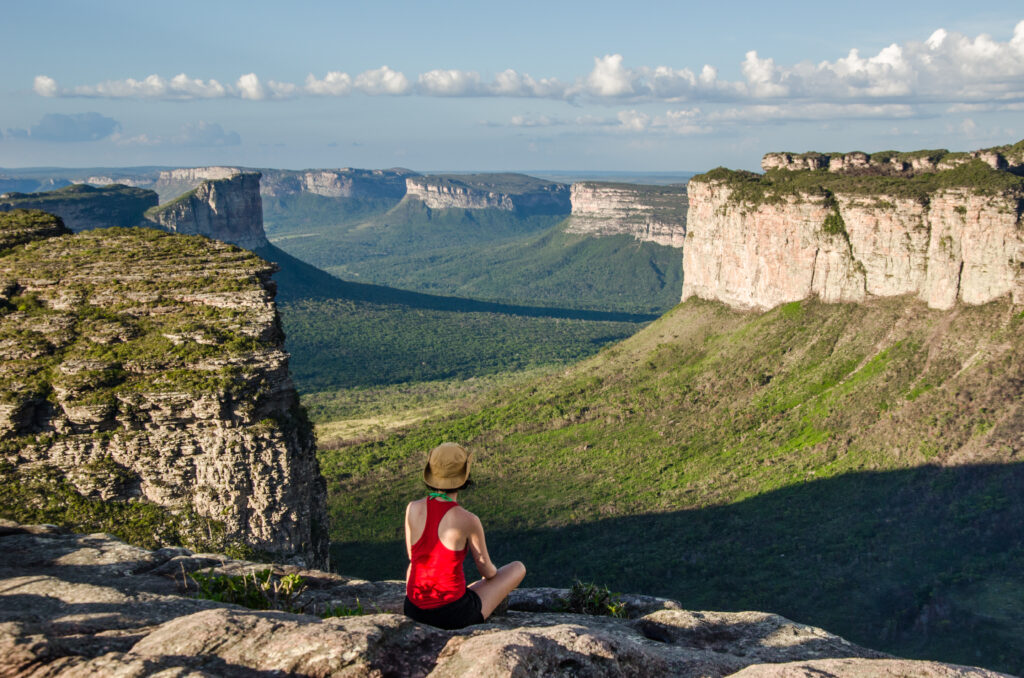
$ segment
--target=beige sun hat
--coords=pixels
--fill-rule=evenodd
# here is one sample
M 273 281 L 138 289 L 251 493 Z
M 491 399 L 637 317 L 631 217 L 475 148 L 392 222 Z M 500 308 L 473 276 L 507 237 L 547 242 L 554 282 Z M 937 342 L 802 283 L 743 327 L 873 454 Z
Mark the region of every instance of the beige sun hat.
M 423 475 L 424 481 L 431 487 L 444 490 L 459 488 L 465 483 L 469 476 L 472 458 L 472 454 L 459 444 L 446 442 L 439 445 L 430 451 Z

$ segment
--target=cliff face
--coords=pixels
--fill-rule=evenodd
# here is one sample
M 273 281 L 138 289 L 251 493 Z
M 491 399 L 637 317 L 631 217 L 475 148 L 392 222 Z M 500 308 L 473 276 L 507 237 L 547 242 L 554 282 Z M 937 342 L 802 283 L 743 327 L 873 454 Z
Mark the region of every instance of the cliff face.
M 346 168 L 338 170 L 318 169 L 295 172 L 276 170 L 264 170 L 261 188 L 262 194 L 269 197 L 282 197 L 306 193 L 335 198 L 384 198 L 401 199 L 406 193 L 406 177 L 415 173 L 408 170 L 399 169 L 379 170 L 365 170 Z
M 518 212 L 524 214 L 568 214 L 571 210 L 568 186 L 521 175 L 509 174 L 484 174 L 480 175 L 441 175 L 406 177 L 406 195 L 410 198 L 420 200 L 430 209 L 494 209 Z
M 825 170 L 838 173 L 895 176 L 906 176 L 943 171 L 967 164 L 976 159 L 983 161 L 993 169 L 1024 173 L 1024 141 L 1014 144 L 966 152 L 952 153 L 945 149 L 908 152 L 885 151 L 869 154 L 861 152 L 839 153 L 822 153 L 812 152 L 800 153 L 778 152 L 766 154 L 762 160 L 762 169 L 766 171 L 777 169 L 790 171 Z
M 103 526 L 109 530 L 138 530 L 138 538 L 158 544 L 180 542 L 212 547 L 236 544 L 310 564 L 326 565 L 325 487 L 316 462 L 313 437 L 288 374 L 288 360 L 273 299 L 272 265 L 228 244 L 145 229 L 114 229 L 38 239 L 6 250 L 0 260 L 0 466 L 3 514 L 24 512 L 50 521 Z M 21 241 L 27 229 L 12 221 L 23 212 L 0 216 L 0 230 L 17 232 Z
M 227 179 L 244 171 L 240 168 L 220 166 L 207 166 L 209 167 L 183 168 L 159 171 L 154 180 L 151 175 L 138 177 L 139 185 L 156 191 L 159 195 L 161 203 L 168 202 L 181 195 L 196 188 L 205 181 L 213 181 Z
M 584 182 L 571 185 L 571 216 L 567 222 L 566 232 L 598 236 L 626 234 L 640 240 L 673 247 L 682 247 L 686 233 L 687 194 L 684 186 L 653 186 L 626 184 Z
M 958 303 L 981 304 L 1009 294 L 1015 303 L 1024 303 L 1024 234 L 1021 230 L 1021 215 L 1024 210 L 1024 182 L 976 163 L 943 173 L 923 175 L 905 184 L 881 184 L 875 193 L 871 183 L 831 181 L 816 185 L 816 179 L 835 175 L 829 172 L 803 173 L 800 186 L 772 185 L 770 179 L 714 172 L 690 182 L 689 232 L 684 252 L 684 299 L 694 296 L 717 300 L 736 306 L 763 309 L 815 295 L 826 301 L 861 301 L 869 297 L 915 294 L 933 308 L 947 309 Z
M 263 226 L 262 205 L 260 193 L 260 173 L 241 173 L 222 179 L 203 181 L 198 187 L 168 203 L 147 212 L 146 217 L 156 227 L 182 234 L 198 234 L 232 243 L 249 250 L 268 245 Z
M 55 190 L 38 193 L 6 193 L 0 196 L 0 212 L 16 209 L 42 210 L 60 217 L 68 228 L 77 231 L 114 226 L 132 226 L 141 221 L 145 212 L 157 204 L 157 194 L 152 191 L 118 184 L 100 187 L 83 184 L 76 184 Z

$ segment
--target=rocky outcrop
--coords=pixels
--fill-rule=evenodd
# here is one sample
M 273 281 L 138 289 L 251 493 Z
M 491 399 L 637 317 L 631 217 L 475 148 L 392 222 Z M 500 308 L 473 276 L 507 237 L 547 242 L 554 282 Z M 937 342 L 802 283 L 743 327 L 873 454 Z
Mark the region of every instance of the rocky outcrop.
M 161 203 L 168 202 L 185 193 L 195 189 L 204 182 L 228 179 L 237 174 L 244 172 L 243 168 L 220 166 L 207 166 L 209 167 L 182 168 L 159 171 L 155 178 L 150 175 L 143 175 L 137 178 L 139 185 L 156 191 L 159 195 Z
M 571 210 L 568 186 L 516 174 L 480 174 L 476 175 L 435 175 L 406 177 L 406 194 L 408 198 L 422 201 L 429 209 L 493 209 L 518 212 L 522 214 L 568 214 Z
M 253 254 L 224 243 L 141 228 L 114 228 L 57 237 L 41 237 L 3 251 L 0 262 L 0 515 L 104 526 L 155 544 L 186 543 L 254 550 L 323 567 L 327 561 L 325 486 L 318 469 L 313 437 L 288 374 L 288 359 L 274 302 L 273 267 Z M 22 213 L 0 214 L 0 233 L 15 232 L 22 241 L 26 229 L 12 221 Z
M 344 168 L 342 169 L 314 169 L 301 171 L 263 170 L 263 179 L 261 185 L 262 194 L 267 197 L 284 197 L 306 193 L 333 198 L 377 199 L 386 198 L 400 200 L 406 193 L 406 178 L 416 173 L 404 169 L 370 170 Z
M 513 596 L 508 613 L 461 631 L 442 631 L 396 614 L 405 590 L 401 582 L 370 582 L 317 571 L 274 566 L 270 577 L 299 576 L 305 589 L 291 603 L 306 614 L 254 610 L 196 597 L 197 577 L 243 574 L 272 567 L 179 549 L 146 550 L 125 545 L 104 534 L 72 535 L 44 526 L 19 525 L 0 522 L 0 675 L 234 675 L 502 677 L 544 675 L 639 676 L 832 676 L 838 678 L 875 675 L 994 678 L 1001 675 L 987 670 L 931 662 L 898 660 L 848 642 L 822 630 L 766 613 L 689 612 L 670 600 L 626 596 L 629 619 L 562 613 L 549 607 L 562 591 L 525 589 Z
M 566 224 L 566 232 L 596 236 L 619 235 L 629 235 L 639 240 L 674 247 L 682 247 L 685 239 L 686 227 L 687 195 L 685 186 L 659 186 L 613 183 L 582 182 L 571 185 L 571 215 Z
M 201 235 L 231 243 L 250 250 L 269 245 L 264 229 L 259 173 L 237 173 L 221 179 L 205 180 L 196 188 L 170 202 L 148 211 L 145 215 L 149 225 L 176 233 Z
M 762 158 L 762 170 L 811 171 L 821 170 L 852 175 L 911 176 L 948 170 L 968 163 L 975 159 L 981 160 L 994 169 L 1024 173 L 1024 141 L 1016 144 L 966 152 L 952 153 L 945 149 L 907 152 L 886 151 L 869 154 L 861 152 L 839 153 L 825 153 L 809 152 L 796 154 L 787 152 L 768 153 Z
M 133 226 L 141 221 L 146 211 L 157 204 L 157 195 L 152 191 L 118 184 L 100 187 L 96 187 L 85 184 L 74 184 L 57 190 L 34 193 L 6 193 L 0 196 L 0 212 L 21 209 L 41 210 L 59 216 L 67 227 L 76 232 L 90 229 L 114 226 Z
M 684 299 L 695 296 L 745 308 L 765 309 L 815 295 L 826 301 L 862 301 L 870 297 L 915 294 L 933 308 L 947 309 L 958 303 L 980 304 L 1008 295 L 1017 303 L 1024 303 L 1024 232 L 1020 229 L 1024 202 L 1024 181 L 976 163 L 935 176 L 934 184 L 907 178 L 907 184 L 879 184 L 879 192 L 872 192 L 870 183 L 836 180 L 816 185 L 810 172 L 796 188 L 785 181 L 774 185 L 767 177 L 716 170 L 691 181 L 688 236 L 684 252 Z

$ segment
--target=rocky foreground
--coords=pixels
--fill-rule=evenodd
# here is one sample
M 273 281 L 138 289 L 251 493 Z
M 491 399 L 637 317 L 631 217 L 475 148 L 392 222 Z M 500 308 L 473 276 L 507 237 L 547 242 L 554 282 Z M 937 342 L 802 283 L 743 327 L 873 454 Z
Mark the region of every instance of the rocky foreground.
M 727 613 L 686 611 L 676 601 L 642 596 L 623 596 L 629 619 L 555 612 L 562 589 L 526 589 L 514 593 L 508 613 L 486 624 L 452 632 L 418 624 L 397 613 L 404 592 L 401 582 L 371 582 L 287 566 L 274 566 L 278 574 L 300 574 L 309 588 L 294 601 L 298 606 L 321 613 L 360 610 L 366 614 L 332 617 L 254 610 L 195 597 L 193 572 L 236 574 L 271 567 L 173 547 L 152 551 L 130 546 L 104 534 L 74 535 L 50 526 L 28 526 L 0 520 L 0 676 L 353 676 L 745 676 L 801 677 L 906 676 L 935 678 L 1004 675 L 983 669 L 898 659 L 852 644 L 821 629 L 798 624 L 776 615 L 756 612 Z

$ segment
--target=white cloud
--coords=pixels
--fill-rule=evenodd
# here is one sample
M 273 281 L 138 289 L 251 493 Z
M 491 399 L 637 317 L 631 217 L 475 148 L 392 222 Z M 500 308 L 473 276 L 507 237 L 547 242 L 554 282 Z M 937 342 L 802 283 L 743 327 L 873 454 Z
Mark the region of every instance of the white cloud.
M 58 89 L 56 81 L 54 79 L 44 75 L 41 75 L 34 78 L 33 90 L 41 96 L 48 97 L 55 97 L 58 93 Z
M 820 103 L 902 104 L 941 103 L 953 105 L 1024 103 L 1024 21 L 1020 21 L 1009 40 L 1001 42 L 985 34 L 971 37 L 939 28 L 921 42 L 894 43 L 867 57 L 854 47 L 832 61 L 781 64 L 750 49 L 740 62 L 740 79 L 722 80 L 716 67 L 707 63 L 698 70 L 667 65 L 627 67 L 624 55 L 616 53 L 594 58 L 592 70 L 567 83 L 554 78 L 536 78 L 509 68 L 488 79 L 475 70 L 443 69 L 427 70 L 412 78 L 385 65 L 353 76 L 341 71 L 329 71 L 321 80 L 310 73 L 303 84 L 262 80 L 254 73 L 243 75 L 232 85 L 178 75 L 168 80 L 154 74 L 140 80 L 130 78 L 62 89 L 53 77 L 41 74 L 34 79 L 33 90 L 44 97 L 88 97 L 183 100 L 228 97 L 258 101 L 306 95 L 345 96 L 358 92 L 369 95 L 406 95 L 457 97 L 515 97 L 575 100 L 634 105 L 653 101 L 764 104 L 793 102 Z
M 374 95 L 401 95 L 409 92 L 410 84 L 405 75 L 385 65 L 377 69 L 365 71 L 357 76 L 354 83 L 355 88 L 367 94 Z
M 312 73 L 308 75 L 305 82 L 305 91 L 311 94 L 318 95 L 342 96 L 350 94 L 352 90 L 352 79 L 347 73 L 336 71 L 329 71 L 322 80 L 318 80 Z
M 619 97 L 632 94 L 634 90 L 633 82 L 635 78 L 635 74 L 623 67 L 623 56 L 619 54 L 614 54 L 594 59 L 595 65 L 593 69 L 586 79 L 587 91 L 599 97 Z

